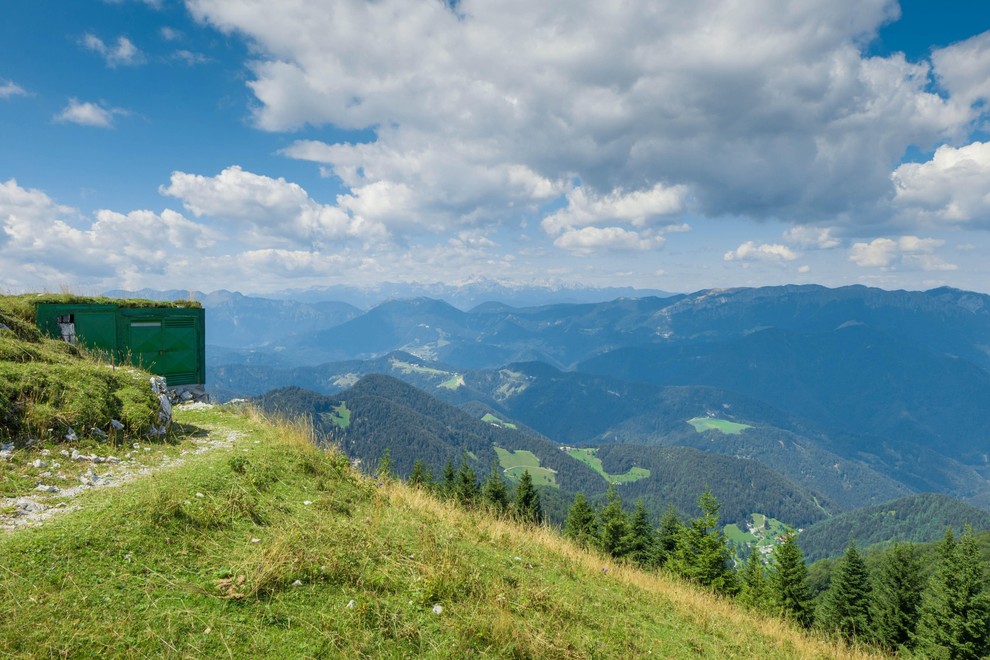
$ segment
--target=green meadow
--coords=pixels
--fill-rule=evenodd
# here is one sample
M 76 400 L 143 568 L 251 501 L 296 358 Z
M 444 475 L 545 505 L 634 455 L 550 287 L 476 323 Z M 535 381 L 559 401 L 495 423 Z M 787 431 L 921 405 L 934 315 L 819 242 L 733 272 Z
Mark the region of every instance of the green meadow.
M 500 464 L 504 471 L 505 476 L 514 482 L 519 480 L 525 471 L 529 471 L 533 481 L 534 485 L 557 487 L 556 474 L 553 470 L 540 466 L 540 459 L 530 451 L 522 450 L 508 451 L 496 445 L 495 450 L 498 455 Z
M 753 426 L 714 418 L 702 417 L 695 417 L 686 422 L 691 424 L 699 434 L 709 430 L 716 430 L 722 433 L 731 435 L 738 434 L 745 430 Z
M 595 454 L 598 448 L 570 448 L 567 453 L 574 458 L 586 464 L 597 472 L 610 483 L 615 484 L 619 484 L 632 482 L 649 477 L 651 473 L 648 469 L 637 467 L 633 467 L 623 474 L 610 474 L 605 471 L 599 458 Z

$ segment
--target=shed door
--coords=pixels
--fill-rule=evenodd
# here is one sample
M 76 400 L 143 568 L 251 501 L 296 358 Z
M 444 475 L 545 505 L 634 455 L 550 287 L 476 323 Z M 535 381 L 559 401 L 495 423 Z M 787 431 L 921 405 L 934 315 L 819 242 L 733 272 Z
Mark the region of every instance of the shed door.
M 98 350 L 107 353 L 112 353 L 117 349 L 116 331 L 117 333 L 115 314 L 113 310 L 101 310 L 97 311 L 79 310 L 75 314 L 76 333 L 80 341 L 85 344 L 87 348 Z
M 197 371 L 198 350 L 197 331 L 194 317 L 166 317 L 163 322 L 162 335 L 162 343 L 163 353 L 160 361 L 161 372 L 167 375 L 168 385 L 197 384 Z
M 153 373 L 162 374 L 160 363 L 163 354 L 162 335 L 162 323 L 160 319 L 155 320 L 145 319 L 138 321 L 131 321 L 129 325 L 129 338 L 128 347 L 131 353 L 131 362 L 136 365 Z

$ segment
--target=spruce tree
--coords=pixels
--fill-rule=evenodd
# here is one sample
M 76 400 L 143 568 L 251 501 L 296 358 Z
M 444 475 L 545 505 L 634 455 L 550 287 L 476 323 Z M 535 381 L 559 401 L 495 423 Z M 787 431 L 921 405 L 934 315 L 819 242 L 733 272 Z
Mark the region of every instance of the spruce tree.
M 918 622 L 922 591 L 924 584 L 920 554 L 915 545 L 898 543 L 885 553 L 874 575 L 873 602 L 872 608 L 875 640 L 886 649 L 892 651 L 910 647 Z
M 642 567 L 651 567 L 655 556 L 654 547 L 654 540 L 648 514 L 642 499 L 638 499 L 634 513 L 628 523 L 626 535 L 623 541 L 624 552 L 633 562 Z
M 375 472 L 375 478 L 384 481 L 390 479 L 393 466 L 390 454 L 390 448 L 386 447 L 383 451 L 381 456 L 378 460 Z
M 449 499 L 456 497 L 456 487 L 457 483 L 456 472 L 451 461 L 448 459 L 442 473 L 443 481 L 440 485 L 442 496 Z
M 927 657 L 938 657 L 972 659 L 984 657 L 990 650 L 988 627 L 990 623 L 990 598 L 984 588 L 985 576 L 972 530 L 968 526 L 958 543 L 949 528 L 938 549 L 939 562 L 923 595 L 917 638 L 917 649 Z
M 655 536 L 653 564 L 659 567 L 665 566 L 673 555 L 677 545 L 677 541 L 683 525 L 674 507 L 669 505 L 661 518 Z
M 468 506 L 472 506 L 477 503 L 480 496 L 480 491 L 475 473 L 470 467 L 465 456 L 457 473 L 455 489 L 456 498 L 461 505 Z
M 507 513 L 510 501 L 508 488 L 502 476 L 501 470 L 497 461 L 493 461 L 492 469 L 482 489 L 482 499 L 485 504 L 498 513 Z
M 569 510 L 563 533 L 584 547 L 588 547 L 594 543 L 597 536 L 596 514 L 582 492 L 577 492 Z
M 761 558 L 761 554 L 757 548 L 753 548 L 749 555 L 742 571 L 739 576 L 740 588 L 737 599 L 742 605 L 761 611 L 770 611 L 772 602 L 770 584 L 766 574 L 766 569 Z
M 837 633 L 849 640 L 869 638 L 873 632 L 870 608 L 871 588 L 870 576 L 864 561 L 858 551 L 854 540 L 851 540 L 843 556 L 834 569 L 831 582 L 816 613 L 818 625 L 828 631 Z
M 599 510 L 598 521 L 599 534 L 598 539 L 598 546 L 601 551 L 613 557 L 622 557 L 625 553 L 625 541 L 628 528 L 626 515 L 622 507 L 622 501 L 616 490 L 615 485 L 611 484 L 606 497 L 606 505 Z
M 770 580 L 774 609 L 784 616 L 793 620 L 806 627 L 811 624 L 811 598 L 807 583 L 807 570 L 802 553 L 796 542 L 795 533 L 788 533 L 783 542 L 775 547 L 772 553 L 773 567 L 770 576 Z
M 429 467 L 420 459 L 415 460 L 408 482 L 411 486 L 430 489 L 433 485 L 433 474 Z
M 690 580 L 724 594 L 733 594 L 737 587 L 734 573 L 731 567 L 731 555 L 720 527 L 718 513 L 720 504 L 708 489 L 699 497 L 698 504 L 702 515 L 689 521 L 681 528 L 674 553 L 668 564 L 673 571 Z
M 516 489 L 516 495 L 513 507 L 513 513 L 518 519 L 526 522 L 537 523 L 542 522 L 543 516 L 539 495 L 532 483 L 532 478 L 528 470 L 524 470 L 523 474 Z

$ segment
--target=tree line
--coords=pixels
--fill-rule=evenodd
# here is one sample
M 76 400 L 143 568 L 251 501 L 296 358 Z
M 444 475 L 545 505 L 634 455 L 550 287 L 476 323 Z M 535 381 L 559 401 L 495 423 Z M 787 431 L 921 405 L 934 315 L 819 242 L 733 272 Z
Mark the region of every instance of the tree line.
M 486 479 L 481 483 L 469 463 L 468 458 L 464 453 L 459 468 L 455 468 L 452 462 L 448 460 L 439 478 L 435 477 L 426 462 L 416 459 L 407 482 L 412 486 L 430 491 L 443 499 L 453 501 L 467 508 L 484 508 L 498 515 L 506 515 L 525 523 L 540 524 L 544 522 L 544 515 L 539 494 L 528 470 L 524 471 L 514 490 L 504 478 L 498 462 L 494 462 Z M 390 468 L 389 450 L 386 450 L 379 462 L 378 475 L 387 474 Z
M 784 535 L 767 556 L 755 549 L 739 562 L 721 530 L 719 500 L 707 489 L 698 497 L 699 516 L 683 520 L 671 505 L 654 526 L 641 498 L 630 514 L 613 484 L 603 503 L 594 507 L 580 491 L 572 499 L 563 529 L 564 535 L 583 547 L 646 569 L 669 572 L 732 599 L 746 607 L 793 621 L 804 628 L 812 628 L 892 652 L 916 652 L 926 657 L 981 658 L 990 654 L 990 590 L 985 585 L 986 573 L 972 529 L 968 525 L 958 539 L 950 527 L 936 549 L 934 566 L 927 571 L 918 544 L 900 543 L 889 549 L 871 571 L 851 539 L 842 558 L 835 563 L 827 589 L 816 598 L 812 591 L 804 558 L 793 531 Z M 421 459 L 415 462 L 407 483 L 469 508 L 486 509 L 533 525 L 545 522 L 540 496 L 527 470 L 513 489 L 496 461 L 484 480 L 479 480 L 465 453 L 458 468 L 449 460 L 438 478 Z M 377 476 L 388 475 L 392 464 L 387 449 L 378 463 Z
M 873 645 L 888 651 L 914 651 L 926 657 L 981 658 L 990 653 L 990 589 L 985 587 L 986 573 L 971 526 L 957 539 L 950 527 L 937 548 L 935 566 L 927 578 L 918 545 L 902 543 L 890 549 L 871 573 L 852 539 L 843 556 L 835 565 L 828 589 L 815 600 L 809 587 L 807 567 L 793 531 L 782 537 L 765 559 L 755 549 L 739 567 L 726 541 L 719 520 L 719 501 L 707 490 L 698 498 L 700 516 L 682 521 L 671 506 L 654 527 L 640 499 L 631 515 L 626 512 L 613 485 L 601 507 L 592 507 L 580 492 L 574 497 L 563 533 L 581 545 L 650 570 L 665 570 L 731 598 L 750 608 L 790 619 L 806 628 L 816 628 L 851 641 Z

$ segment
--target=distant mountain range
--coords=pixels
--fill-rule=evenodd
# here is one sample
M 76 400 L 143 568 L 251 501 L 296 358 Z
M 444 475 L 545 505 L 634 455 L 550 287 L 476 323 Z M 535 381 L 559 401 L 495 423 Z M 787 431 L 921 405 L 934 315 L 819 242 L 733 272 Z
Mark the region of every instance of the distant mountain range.
M 603 464 L 636 454 L 642 464 L 675 446 L 755 462 L 792 484 L 800 484 L 827 516 L 927 491 L 942 493 L 990 510 L 990 296 L 945 288 L 922 292 L 890 291 L 864 287 L 785 286 L 702 291 L 690 294 L 631 297 L 592 302 L 515 306 L 496 299 L 471 307 L 426 297 L 384 301 L 364 311 L 349 306 L 297 301 L 263 301 L 233 294 L 215 295 L 214 329 L 209 340 L 209 387 L 217 397 L 254 396 L 276 387 L 299 386 L 334 397 L 370 374 L 390 374 L 470 413 L 476 420 L 488 414 L 526 428 L 556 444 L 597 448 Z M 648 495 L 661 499 L 671 496 L 654 488 Z M 645 485 L 623 484 L 630 495 Z
M 328 300 L 339 300 L 366 309 L 386 301 L 424 297 L 444 300 L 458 308 L 467 310 L 487 302 L 495 301 L 515 307 L 525 307 L 564 303 L 569 304 L 593 303 L 624 297 L 667 297 L 675 294 L 657 289 L 642 289 L 630 287 L 596 287 L 567 284 L 508 283 L 485 279 L 454 285 L 443 283 L 381 283 L 371 287 L 330 286 L 280 292 L 272 297 L 304 302 L 316 302 Z

